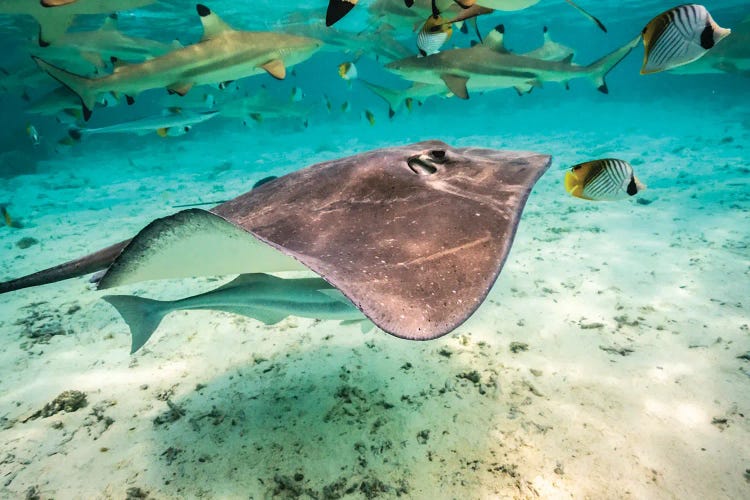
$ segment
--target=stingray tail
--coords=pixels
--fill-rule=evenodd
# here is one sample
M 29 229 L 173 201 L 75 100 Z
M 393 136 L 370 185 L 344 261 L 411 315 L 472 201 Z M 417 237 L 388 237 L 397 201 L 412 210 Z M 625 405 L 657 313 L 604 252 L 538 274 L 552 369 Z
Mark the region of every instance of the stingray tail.
M 605 79 L 606 75 L 620 62 L 630 53 L 640 40 L 641 36 L 639 34 L 636 38 L 609 54 L 594 62 L 586 68 L 592 81 L 599 91 L 606 94 L 608 93 L 608 88 Z
M 127 295 L 110 295 L 101 297 L 113 306 L 128 325 L 131 332 L 131 355 L 138 350 L 148 341 L 163 319 L 171 310 L 169 307 L 165 307 L 166 302 Z
M 75 74 L 51 64 L 36 56 L 32 56 L 32 58 L 42 70 L 43 70 L 66 87 L 78 95 L 81 101 L 84 120 L 88 121 L 91 115 L 92 110 L 96 102 L 96 88 L 95 84 L 96 80 L 88 78 Z

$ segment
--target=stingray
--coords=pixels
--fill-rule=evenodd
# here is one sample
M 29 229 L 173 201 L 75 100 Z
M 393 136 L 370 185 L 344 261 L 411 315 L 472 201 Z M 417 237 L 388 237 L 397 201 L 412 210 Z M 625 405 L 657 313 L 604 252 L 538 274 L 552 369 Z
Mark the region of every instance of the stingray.
M 550 165 L 550 156 L 536 153 L 476 148 L 454 148 L 440 141 L 427 141 L 405 146 L 380 149 L 307 167 L 271 181 L 209 210 L 190 208 L 153 221 L 131 239 L 55 267 L 0 284 L 0 293 L 67 279 L 106 269 L 97 286 L 100 290 L 147 280 L 249 273 L 281 273 L 288 271 L 311 270 L 336 288 L 379 328 L 397 337 L 425 341 L 449 333 L 466 320 L 480 306 L 496 280 L 509 253 L 523 209 L 532 187 Z

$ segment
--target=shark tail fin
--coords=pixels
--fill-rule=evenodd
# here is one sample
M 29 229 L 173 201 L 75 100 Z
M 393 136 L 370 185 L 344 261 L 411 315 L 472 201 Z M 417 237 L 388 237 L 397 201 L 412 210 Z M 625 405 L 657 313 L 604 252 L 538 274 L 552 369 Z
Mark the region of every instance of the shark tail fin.
M 96 103 L 96 89 L 94 83 L 96 80 L 77 75 L 68 71 L 51 64 L 44 60 L 32 55 L 32 59 L 36 62 L 38 66 L 52 77 L 78 95 L 81 100 L 84 120 L 88 121 L 91 115 L 91 111 Z
M 113 306 L 128 325 L 131 332 L 131 355 L 139 350 L 150 338 L 170 309 L 163 306 L 164 302 L 161 301 L 126 295 L 110 295 L 101 297 Z
M 606 94 L 608 93 L 608 88 L 605 79 L 606 75 L 620 62 L 625 58 L 640 41 L 641 35 L 638 36 L 623 46 L 594 62 L 586 68 L 592 81 L 599 91 Z
M 400 109 L 404 103 L 404 99 L 401 92 L 378 85 L 359 79 L 365 86 L 388 103 L 389 107 L 389 116 L 392 117 L 396 111 Z

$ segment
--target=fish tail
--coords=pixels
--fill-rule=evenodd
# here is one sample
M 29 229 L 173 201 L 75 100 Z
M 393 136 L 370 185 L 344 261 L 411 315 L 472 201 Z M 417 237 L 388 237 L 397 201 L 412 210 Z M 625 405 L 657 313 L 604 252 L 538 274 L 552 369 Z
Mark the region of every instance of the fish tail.
M 131 334 L 131 355 L 140 349 L 150 338 L 170 309 L 164 306 L 166 302 L 134 296 L 124 295 L 107 295 L 102 298 L 113 306 L 130 328 Z
M 611 53 L 594 62 L 586 68 L 589 73 L 589 76 L 599 91 L 606 94 L 608 93 L 608 88 L 605 79 L 606 75 L 620 62 L 625 58 L 640 41 L 641 35 L 638 36 L 623 46 L 617 49 Z
M 51 64 L 36 56 L 31 56 L 40 68 L 62 84 L 78 95 L 81 101 L 84 119 L 88 121 L 96 101 L 96 96 L 97 92 L 95 84 L 96 80 L 88 78 L 75 74 Z
M 570 194 L 574 196 L 580 197 L 582 190 L 582 186 L 579 179 L 576 175 L 569 171 L 566 174 L 564 183 L 566 191 Z
M 365 81 L 365 80 L 360 79 L 361 82 L 369 89 L 384 100 L 389 104 L 389 116 L 393 116 L 397 110 L 398 110 L 403 106 L 404 102 L 401 92 L 397 91 Z

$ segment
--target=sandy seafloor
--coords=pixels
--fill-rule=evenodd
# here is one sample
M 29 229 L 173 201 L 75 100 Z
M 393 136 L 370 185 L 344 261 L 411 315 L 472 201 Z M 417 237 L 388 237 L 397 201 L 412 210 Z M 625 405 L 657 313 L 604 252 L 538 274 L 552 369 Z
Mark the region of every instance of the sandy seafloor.
M 750 215 L 749 114 L 744 96 L 623 100 L 590 92 L 586 99 L 524 101 L 524 107 L 470 107 L 454 121 L 439 119 L 438 106 L 386 121 L 381 112 L 374 128 L 361 121 L 329 122 L 324 130 L 279 133 L 272 127 L 195 130 L 181 139 L 91 138 L 86 145 L 39 162 L 35 173 L 3 179 L 0 196 L 27 226 L 22 229 L 0 228 L 0 277 L 9 280 L 126 239 L 152 219 L 174 212 L 173 204 L 226 199 L 246 191 L 259 178 L 371 148 L 435 138 L 451 143 L 552 153 L 554 163 L 530 196 L 508 262 L 484 305 L 455 333 L 421 344 L 331 323 L 292 318 L 270 327 L 248 318 L 217 312 L 178 312 L 169 316 L 143 350 L 131 356 L 127 326 L 83 277 L 1 296 L 0 311 L 0 497 L 83 498 L 366 498 L 750 498 Z M 628 159 L 649 188 L 635 199 L 614 203 L 590 203 L 567 196 L 562 187 L 563 170 L 576 162 L 605 155 Z M 175 299 L 215 287 L 215 279 L 144 283 L 117 291 Z M 86 392 L 88 406 L 44 418 L 33 416 L 66 389 Z M 26 236 L 39 242 L 23 250 L 16 243 Z

